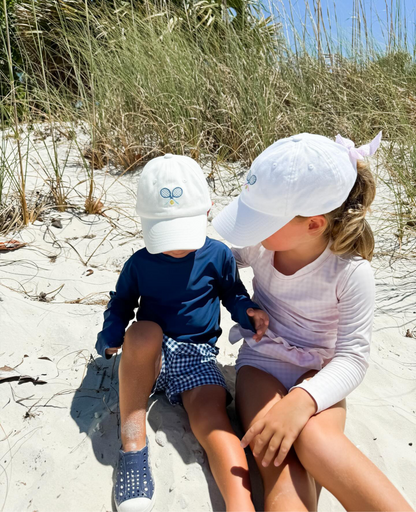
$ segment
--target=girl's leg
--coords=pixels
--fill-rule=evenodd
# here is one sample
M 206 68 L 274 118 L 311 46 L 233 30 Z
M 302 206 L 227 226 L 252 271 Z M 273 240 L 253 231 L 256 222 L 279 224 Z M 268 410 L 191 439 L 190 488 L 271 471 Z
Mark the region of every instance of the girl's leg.
M 285 461 L 280 467 L 276 467 L 272 464 L 265 468 L 261 464 L 264 452 L 256 460 L 263 480 L 264 490 L 264 511 L 300 511 L 316 510 L 317 498 L 315 485 L 314 481 L 301 465 L 294 451 L 291 449 Z M 236 405 L 244 430 L 247 431 L 251 425 L 265 415 L 271 407 L 287 393 L 286 388 L 275 378 L 271 375 L 254 367 L 244 366 L 238 371 L 236 391 Z
M 145 321 L 133 323 L 126 333 L 119 369 L 119 395 L 121 423 L 121 435 L 124 452 L 140 450 L 146 445 L 146 414 L 148 399 L 161 367 L 161 352 L 163 337 L 162 329 L 156 323 Z
M 345 421 L 345 399 L 338 404 L 312 417 L 308 422 L 294 444 L 297 455 L 303 466 L 320 484 L 331 492 L 348 511 L 412 511 L 411 507 L 387 478 L 343 433 Z M 307 377 L 312 376 L 308 372 Z
M 219 385 L 203 385 L 182 393 L 183 404 L 188 414 L 191 427 L 194 434 L 206 452 L 208 457 L 211 470 L 226 504 L 226 510 L 230 512 L 247 512 L 255 510 L 251 499 L 251 489 L 247 462 L 244 450 L 240 447 L 240 442 L 233 430 L 226 409 L 226 390 Z

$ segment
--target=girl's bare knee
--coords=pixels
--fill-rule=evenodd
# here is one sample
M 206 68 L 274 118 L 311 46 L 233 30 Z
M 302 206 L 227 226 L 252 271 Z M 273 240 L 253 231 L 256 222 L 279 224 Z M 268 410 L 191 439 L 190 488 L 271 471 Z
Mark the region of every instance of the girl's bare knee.
M 296 440 L 294 446 L 296 453 L 300 456 L 310 453 L 317 456 L 334 443 L 345 437 L 344 433 L 345 421 L 346 411 L 345 413 L 346 403 L 344 399 L 342 401 L 330 408 L 315 416 L 311 417 Z
M 140 321 L 132 324 L 126 331 L 123 350 L 132 351 L 144 351 L 153 350 L 160 351 L 163 339 L 163 332 L 160 326 L 154 322 L 146 321 Z
M 308 469 L 310 464 L 316 464 L 325 463 L 328 457 L 333 456 L 333 451 L 344 436 L 343 432 L 330 427 L 327 428 L 318 421 L 313 421 L 313 417 L 303 429 L 294 444 L 295 451 L 302 464 Z

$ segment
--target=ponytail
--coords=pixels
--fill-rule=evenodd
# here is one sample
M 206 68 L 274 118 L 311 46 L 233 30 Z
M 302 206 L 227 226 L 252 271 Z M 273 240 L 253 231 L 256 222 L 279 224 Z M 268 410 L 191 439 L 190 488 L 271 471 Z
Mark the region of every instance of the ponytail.
M 368 163 L 362 160 L 357 160 L 357 179 L 347 199 L 339 208 L 325 215 L 328 224 L 324 234 L 333 241 L 330 248 L 333 253 L 339 255 L 343 254 L 358 255 L 367 260 L 371 261 L 374 250 L 374 236 L 370 226 L 365 218 L 367 212 L 375 197 L 376 189 L 375 182 Z

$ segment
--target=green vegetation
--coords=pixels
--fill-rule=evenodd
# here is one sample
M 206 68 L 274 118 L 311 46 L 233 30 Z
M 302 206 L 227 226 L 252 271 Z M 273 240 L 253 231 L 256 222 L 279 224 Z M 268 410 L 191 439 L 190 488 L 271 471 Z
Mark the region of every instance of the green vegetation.
M 266 147 L 278 138 L 302 131 L 316 132 L 332 137 L 339 133 L 352 139 L 358 144 L 365 143 L 382 129 L 386 142 L 382 152 L 389 175 L 386 179 L 397 196 L 397 219 L 402 237 L 414 226 L 416 206 L 415 171 L 416 66 L 398 10 L 392 14 L 384 48 L 379 48 L 371 39 L 364 13 L 358 13 L 359 24 L 348 41 L 339 36 L 332 41 L 330 19 L 325 19 L 318 0 L 306 23 L 298 25 L 291 12 L 282 12 L 282 3 L 275 6 L 287 22 L 291 41 L 287 39 L 280 23 L 263 17 L 260 6 L 237 0 L 226 9 L 223 1 L 207 0 L 186 4 L 178 1 L 160 5 L 143 0 L 139 2 L 67 0 L 24 0 L 15 9 L 15 42 L 19 50 L 19 62 L 13 64 L 21 70 L 19 86 L 25 93 L 4 94 L 1 105 L 3 127 L 13 126 L 19 139 L 15 111 L 20 123 L 45 122 L 50 127 L 53 143 L 48 180 L 56 208 L 65 209 L 67 192 L 63 184 L 64 167 L 57 158 L 56 133 L 74 133 L 81 122 L 90 130 L 91 145 L 87 152 L 81 147 L 88 186 L 85 207 L 88 212 L 98 211 L 100 202 L 94 187 L 94 169 L 111 162 L 127 171 L 164 152 L 185 153 L 205 162 L 210 160 L 214 170 L 222 163 L 239 162 L 247 166 Z M 8 182 L 12 191 L 11 168 L 0 155 L 0 194 Z M 24 196 L 24 181 L 22 177 L 17 192 Z M 2 72 L 2 80 L 11 80 Z
M 2 96 L 6 93 L 8 81 L 9 73 L 7 50 L 6 27 L 6 15 L 7 17 L 12 43 L 11 45 L 13 62 L 16 67 L 21 65 L 21 61 L 20 54 L 17 42 L 15 38 L 15 8 L 16 0 L 6 0 L 5 4 L 7 8 L 5 8 L 2 0 L 0 7 L 0 65 L 0 93 Z

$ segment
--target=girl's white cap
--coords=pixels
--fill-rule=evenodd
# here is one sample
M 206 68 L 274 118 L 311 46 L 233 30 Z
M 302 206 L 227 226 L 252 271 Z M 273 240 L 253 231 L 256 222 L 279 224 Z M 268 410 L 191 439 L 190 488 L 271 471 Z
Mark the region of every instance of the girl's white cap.
M 153 254 L 176 250 L 192 250 L 201 248 L 205 242 L 206 236 L 207 214 L 211 207 L 211 201 L 207 183 L 202 170 L 195 160 L 185 156 L 168 154 L 152 159 L 143 169 L 138 185 L 136 209 L 141 218 L 142 228 L 145 245 L 149 253 Z
M 373 154 L 380 143 L 381 133 L 368 145 L 357 149 L 352 142 L 339 136 L 336 142 L 326 137 L 313 134 L 303 133 L 279 140 L 270 146 L 255 159 L 248 175 L 241 194 L 213 220 L 213 224 L 218 233 L 235 246 L 250 246 L 255 245 L 269 237 L 297 216 L 309 217 L 328 213 L 339 207 L 347 198 L 357 178 L 356 161 L 361 157 Z

